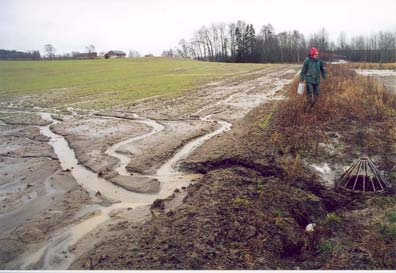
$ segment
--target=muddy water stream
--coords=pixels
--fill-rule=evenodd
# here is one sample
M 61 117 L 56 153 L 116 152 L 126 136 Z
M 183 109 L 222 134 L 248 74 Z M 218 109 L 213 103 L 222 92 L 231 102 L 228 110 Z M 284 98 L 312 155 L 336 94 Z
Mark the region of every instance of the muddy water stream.
M 131 174 L 126 170 L 126 166 L 130 163 L 130 157 L 127 156 L 117 152 L 117 150 L 121 147 L 125 145 L 127 145 L 144 138 L 148 137 L 161 131 L 165 128 L 163 125 L 153 120 L 146 119 L 138 120 L 139 116 L 135 114 L 135 118 L 137 118 L 133 121 L 138 122 L 153 128 L 149 133 L 130 138 L 129 138 L 114 145 L 105 151 L 105 154 L 115 157 L 119 159 L 118 167 L 114 170 L 120 175 L 128 176 Z M 120 118 L 114 118 L 117 119 L 122 119 Z
M 72 263 L 74 259 L 73 253 L 79 254 L 79 241 L 84 242 L 85 236 L 96 228 L 110 219 L 117 212 L 124 209 L 132 209 L 128 217 L 141 217 L 142 208 L 148 208 L 157 198 L 165 198 L 171 195 L 175 189 L 188 185 L 201 175 L 197 174 L 185 173 L 179 170 L 178 165 L 180 161 L 186 158 L 196 149 L 211 138 L 231 128 L 232 124 L 209 115 L 199 118 L 203 121 L 217 123 L 216 129 L 187 143 L 162 165 L 157 170 L 154 175 L 146 176 L 158 179 L 160 183 L 160 191 L 155 194 L 146 194 L 130 192 L 102 178 L 79 163 L 74 153 L 63 136 L 53 133 L 49 125 L 39 127 L 42 134 L 48 136 L 63 169 L 69 169 L 76 180 L 83 188 L 89 192 L 95 204 L 89 207 L 84 208 L 77 219 L 79 223 L 68 226 L 52 234 L 48 241 L 37 251 L 31 252 L 25 256 L 20 258 L 16 268 L 21 269 L 67 269 Z M 116 171 L 121 175 L 130 175 L 125 168 L 130 159 L 127 155 L 118 153 L 117 150 L 124 145 L 133 145 L 133 142 L 157 133 L 163 130 L 163 126 L 155 121 L 137 117 L 133 120 L 149 126 L 153 129 L 144 134 L 124 140 L 112 146 L 105 153 L 120 159 Z M 208 109 L 223 104 L 233 104 L 238 103 L 238 96 L 244 97 L 248 96 L 247 91 L 242 94 L 235 94 L 214 104 L 210 104 L 191 115 L 197 115 Z M 243 102 L 241 106 L 251 109 L 252 100 L 255 104 L 269 99 L 268 94 L 251 94 L 252 98 L 249 102 Z M 271 78 L 276 83 L 270 93 L 274 93 L 290 81 Z M 99 190 L 103 197 L 111 201 L 111 205 L 105 207 L 99 202 L 101 198 L 94 196 Z M 41 113 L 42 117 L 53 124 L 57 123 L 49 113 Z M 265 84 L 271 82 L 263 76 L 260 83 Z M 75 251 L 71 250 L 76 247 Z
M 49 125 L 39 127 L 42 134 L 50 138 L 49 144 L 53 147 L 59 159 L 61 166 L 64 170 L 70 170 L 75 179 L 84 189 L 88 191 L 94 201 L 100 201 L 95 195 L 96 192 L 100 191 L 102 195 L 113 203 L 111 206 L 105 207 L 96 204 L 89 209 L 91 217 L 77 224 L 66 227 L 54 233 L 46 243 L 39 250 L 28 256 L 22 257 L 19 267 L 23 269 L 32 269 L 36 268 L 45 269 L 67 269 L 73 261 L 74 257 L 70 250 L 81 238 L 111 218 L 112 211 L 123 209 L 134 209 L 152 204 L 157 198 L 165 198 L 171 195 L 175 189 L 189 185 L 193 180 L 201 176 L 197 174 L 184 173 L 178 169 L 178 163 L 183 159 L 187 157 L 197 148 L 207 140 L 231 128 L 232 124 L 224 121 L 211 120 L 209 115 L 200 119 L 209 122 L 215 122 L 220 125 L 217 129 L 193 140 L 187 143 L 159 168 L 154 176 L 149 176 L 157 178 L 160 182 L 160 191 L 156 194 L 145 194 L 130 192 L 107 181 L 77 162 L 74 151 L 69 146 L 64 137 L 53 132 L 50 128 L 52 124 L 56 124 L 59 121 L 53 120 L 50 113 L 40 113 L 41 117 L 46 120 L 52 123 Z M 164 129 L 162 125 L 153 120 L 144 119 L 139 121 L 152 127 L 151 131 L 145 134 L 125 140 L 114 145 L 105 152 L 121 160 L 116 170 L 122 175 L 128 174 L 125 168 L 129 161 L 128 157 L 116 152 L 119 147 L 126 144 L 130 144 L 137 140 L 147 137 Z

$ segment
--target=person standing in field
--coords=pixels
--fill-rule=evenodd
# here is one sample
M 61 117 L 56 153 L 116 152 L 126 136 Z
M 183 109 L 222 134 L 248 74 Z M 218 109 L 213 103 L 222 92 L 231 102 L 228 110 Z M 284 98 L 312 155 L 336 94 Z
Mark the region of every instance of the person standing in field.
M 314 46 L 310 50 L 310 55 L 305 59 L 300 75 L 300 83 L 305 81 L 306 85 L 307 99 L 307 109 L 313 107 L 319 95 L 320 91 L 319 85 L 320 83 L 320 74 L 326 80 L 327 74 L 324 63 L 319 57 L 319 52 Z

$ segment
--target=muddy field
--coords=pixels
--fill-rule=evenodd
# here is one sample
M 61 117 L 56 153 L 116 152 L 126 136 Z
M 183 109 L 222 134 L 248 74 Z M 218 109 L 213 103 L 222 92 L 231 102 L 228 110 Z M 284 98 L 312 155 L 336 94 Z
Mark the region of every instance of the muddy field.
M 175 99 L 158 97 L 138 102 L 131 106 L 94 112 L 87 115 L 80 115 L 74 112 L 51 115 L 51 109 L 27 109 L 8 108 L 0 109 L 0 160 L 1 240 L 0 269 L 59 269 L 92 267 L 103 250 L 96 246 L 108 243 L 115 238 L 122 238 L 134 230 L 139 234 L 143 234 L 139 229 L 143 224 L 167 211 L 171 213 L 191 192 L 191 184 L 202 180 L 205 167 L 201 162 L 234 152 L 234 144 L 223 140 L 225 136 L 232 139 L 235 131 L 243 131 L 244 118 L 251 110 L 260 105 L 264 109 L 282 98 L 281 90 L 298 72 L 299 67 L 292 65 L 276 65 L 207 84 Z M 261 171 L 277 172 L 263 163 Z M 126 268 L 121 264 L 114 264 L 114 268 Z M 96 258 L 90 262 L 90 256 Z
M 395 265 L 395 233 L 394 229 L 396 202 L 395 194 L 366 196 L 349 194 L 334 189 L 334 182 L 354 160 L 360 156 L 359 129 L 353 122 L 329 124 L 325 131 L 324 142 L 319 142 L 315 150 L 307 151 L 301 158 L 285 153 L 283 149 L 275 145 L 274 134 L 277 129 L 276 124 L 265 125 L 264 120 L 274 114 L 273 121 L 279 120 L 281 111 L 273 112 L 279 105 L 275 98 L 253 109 L 246 116 L 234 121 L 231 129 L 207 141 L 181 163 L 182 169 L 203 173 L 202 180 L 187 187 L 182 204 L 174 208 L 167 205 L 168 200 L 156 201 L 151 207 L 152 219 L 142 225 L 126 221 L 115 224 L 107 238 L 96 243 L 95 248 L 81 256 L 71 265 L 72 269 L 278 269 L 392 269 Z M 388 170 L 388 178 L 395 174 L 396 150 L 394 146 L 396 135 L 388 133 L 386 138 L 372 140 L 373 149 L 370 154 L 381 170 Z M 372 122 L 369 130 L 374 130 L 376 124 Z

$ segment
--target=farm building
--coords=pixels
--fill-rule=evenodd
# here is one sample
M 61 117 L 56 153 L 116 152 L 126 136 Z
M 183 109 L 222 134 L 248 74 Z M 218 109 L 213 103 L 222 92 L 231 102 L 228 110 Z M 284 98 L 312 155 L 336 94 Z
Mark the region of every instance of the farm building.
M 122 51 L 116 50 L 112 50 L 108 52 L 103 56 L 107 59 L 110 58 L 122 58 L 126 57 L 126 53 Z

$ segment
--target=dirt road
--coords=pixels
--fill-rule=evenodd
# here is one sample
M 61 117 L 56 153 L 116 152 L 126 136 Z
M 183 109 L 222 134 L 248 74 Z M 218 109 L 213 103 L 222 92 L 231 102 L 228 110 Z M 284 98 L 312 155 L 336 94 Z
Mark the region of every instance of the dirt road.
M 51 116 L 51 109 L 39 109 L 39 112 L 29 111 L 22 113 L 15 109 L 2 109 L 0 129 L 1 144 L 0 155 L 1 240 L 3 244 L 0 254 L 0 269 L 66 269 L 82 255 L 113 235 L 123 233 L 118 228 L 120 223 L 138 227 L 156 214 L 156 210 L 149 207 L 154 203 L 169 209 L 179 205 L 187 193 L 184 189 L 193 182 L 201 179 L 202 175 L 191 170 L 186 172 L 180 165 L 194 153 L 199 156 L 200 147 L 228 130 L 254 108 L 262 103 L 282 99 L 281 90 L 298 73 L 298 65 L 275 65 L 270 67 L 208 84 L 177 98 L 153 98 L 125 108 L 110 109 L 83 116 L 74 114 L 63 116 Z M 214 147 L 203 156 L 218 153 Z M 167 199 L 158 203 L 157 199 Z

